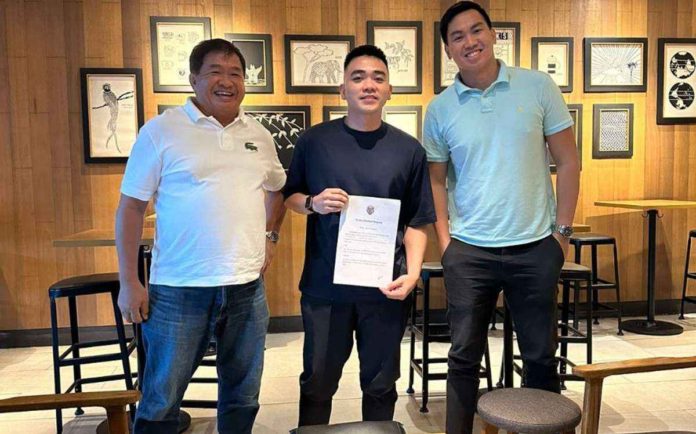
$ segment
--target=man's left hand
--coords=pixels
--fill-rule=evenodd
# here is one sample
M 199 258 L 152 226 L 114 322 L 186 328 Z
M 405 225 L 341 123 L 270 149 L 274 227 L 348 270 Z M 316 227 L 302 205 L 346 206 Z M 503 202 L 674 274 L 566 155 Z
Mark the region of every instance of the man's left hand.
M 265 258 L 264 263 L 261 270 L 261 275 L 264 275 L 270 265 L 273 258 L 275 254 L 276 243 L 275 243 L 268 239 L 266 239 L 265 248 Z
M 563 236 L 557 232 L 553 232 L 553 234 L 552 234 L 561 247 L 563 252 L 564 258 L 566 257 L 569 249 L 569 239 Z
M 411 277 L 408 275 L 402 275 L 395 280 L 384 287 L 380 288 L 380 291 L 390 299 L 400 300 L 404 300 L 415 287 L 419 277 Z

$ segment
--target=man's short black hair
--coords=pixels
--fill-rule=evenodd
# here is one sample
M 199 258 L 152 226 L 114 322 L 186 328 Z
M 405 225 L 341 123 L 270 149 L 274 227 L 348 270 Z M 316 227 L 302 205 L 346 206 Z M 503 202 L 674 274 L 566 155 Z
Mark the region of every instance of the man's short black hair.
M 344 71 L 346 70 L 350 62 L 357 57 L 366 56 L 374 57 L 382 61 L 388 70 L 388 64 L 386 56 L 383 51 L 379 48 L 373 45 L 366 45 L 368 44 L 356 47 L 349 52 L 346 56 L 344 63 Z
M 206 55 L 212 52 L 220 52 L 226 55 L 236 55 L 239 57 L 242 67 L 244 73 L 246 70 L 246 65 L 245 60 L 240 50 L 231 42 L 220 38 L 216 38 L 202 41 L 195 46 L 190 54 L 189 63 L 190 72 L 194 74 L 198 74 L 203 64 Z
M 492 28 L 492 22 L 486 10 L 480 5 L 472 1 L 459 1 L 451 6 L 443 15 L 440 22 L 440 34 L 445 45 L 448 45 L 447 34 L 449 25 L 452 20 L 458 15 L 469 10 L 474 10 L 480 12 L 489 28 Z

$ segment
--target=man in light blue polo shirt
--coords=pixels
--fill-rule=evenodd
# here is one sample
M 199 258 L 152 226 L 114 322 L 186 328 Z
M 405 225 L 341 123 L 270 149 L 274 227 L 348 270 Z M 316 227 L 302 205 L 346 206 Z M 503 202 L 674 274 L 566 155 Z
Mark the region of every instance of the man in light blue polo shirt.
M 427 153 L 437 219 L 435 226 L 442 257 L 448 301 L 448 318 L 452 331 L 447 390 L 447 434 L 471 433 L 478 389 L 478 371 L 486 343 L 487 325 L 501 288 L 512 312 L 524 365 L 526 386 L 560 392 L 556 359 L 556 285 L 568 246 L 579 188 L 579 167 L 572 127 L 573 123 L 559 89 L 547 74 L 511 67 L 495 59 L 493 49 L 496 36 L 486 11 L 476 3 L 462 0 L 449 8 L 442 17 L 440 30 L 448 55 L 458 64 L 459 72 L 454 83 L 432 101 L 426 114 L 423 145 Z M 557 165 L 557 190 L 555 199 L 548 167 L 546 144 Z

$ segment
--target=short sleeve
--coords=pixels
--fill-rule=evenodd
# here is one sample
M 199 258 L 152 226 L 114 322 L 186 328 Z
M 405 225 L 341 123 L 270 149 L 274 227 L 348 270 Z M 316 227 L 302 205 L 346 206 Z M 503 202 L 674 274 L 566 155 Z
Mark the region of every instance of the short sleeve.
M 121 193 L 127 196 L 143 201 L 149 201 L 158 188 L 161 176 L 162 166 L 162 161 L 156 145 L 151 136 L 146 125 L 141 129 L 139 134 L 129 156 L 121 186 Z
M 268 131 L 264 130 L 264 132 L 267 137 L 267 146 L 264 148 L 268 149 L 267 156 L 267 170 L 265 180 L 263 187 L 266 191 L 275 192 L 281 190 L 285 184 L 286 180 L 286 174 L 279 159 L 274 142 Z
M 543 87 L 541 94 L 542 98 L 541 102 L 544 112 L 543 123 L 544 135 L 549 136 L 564 130 L 572 126 L 573 122 L 566 104 L 559 88 L 555 82 L 546 74 L 544 74 Z
M 425 118 L 422 145 L 427 156 L 427 161 L 434 162 L 445 162 L 449 161 L 449 150 L 446 141 L 443 139 L 436 113 L 436 109 L 433 102 L 428 107 Z
M 285 199 L 296 193 L 308 194 L 309 192 L 306 175 L 305 147 L 307 146 L 306 133 L 300 137 L 296 143 L 295 148 L 288 173 L 286 183 L 283 189 L 283 194 Z
M 409 187 L 406 198 L 402 203 L 405 213 L 405 225 L 412 227 L 416 227 L 436 222 L 436 216 L 434 208 L 431 186 L 425 153 L 420 147 L 414 155 L 410 178 Z

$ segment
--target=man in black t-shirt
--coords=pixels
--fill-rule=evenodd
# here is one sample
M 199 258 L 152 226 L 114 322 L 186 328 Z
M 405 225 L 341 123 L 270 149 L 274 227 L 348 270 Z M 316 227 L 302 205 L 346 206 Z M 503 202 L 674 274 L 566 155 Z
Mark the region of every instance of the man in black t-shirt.
M 301 306 L 305 335 L 303 358 L 304 370 L 300 378 L 301 391 L 299 426 L 327 424 L 330 418 L 332 398 L 337 389 L 343 367 L 351 352 L 355 332 L 360 362 L 360 382 L 363 393 L 362 411 L 364 420 L 392 420 L 397 396 L 395 384 L 399 376 L 400 345 L 409 311 L 410 294 L 418 281 L 427 240 L 425 226 L 436 221 L 425 154 L 417 139 L 381 121 L 382 109 L 391 96 L 386 57 L 378 47 L 365 45 L 356 48 L 347 55 L 344 65 L 344 81 L 340 88 L 341 97 L 347 101 L 348 114 L 345 118 L 323 123 L 307 130 L 297 142 L 284 191 L 286 207 L 308 216 L 304 270 L 299 285 L 302 292 Z M 381 289 L 335 284 L 333 279 L 340 215 L 351 195 L 398 199 L 401 203 L 395 248 L 393 281 Z

